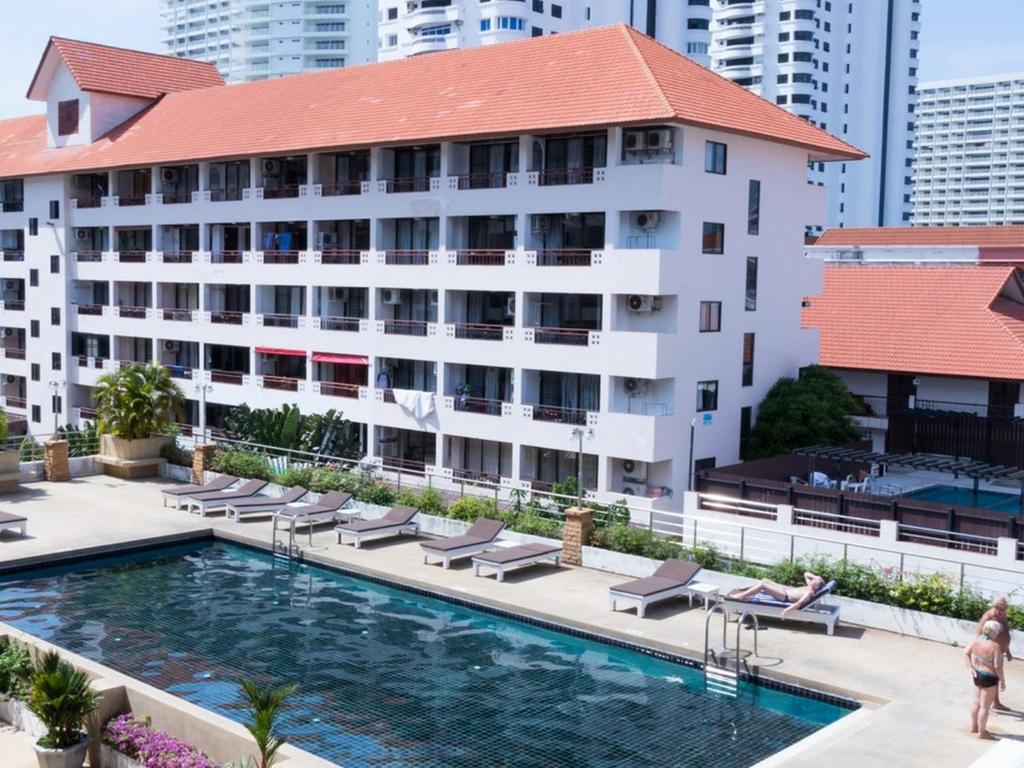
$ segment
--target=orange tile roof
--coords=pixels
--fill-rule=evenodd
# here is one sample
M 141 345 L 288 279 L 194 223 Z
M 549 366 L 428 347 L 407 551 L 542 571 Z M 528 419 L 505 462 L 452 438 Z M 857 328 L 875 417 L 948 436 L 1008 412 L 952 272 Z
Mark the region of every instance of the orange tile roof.
M 824 246 L 975 246 L 979 247 L 1024 245 L 1024 226 L 981 226 L 947 227 L 930 227 L 831 228 L 822 233 L 814 245 Z
M 40 69 L 51 45 L 57 50 L 78 86 L 84 91 L 99 92 L 155 99 L 167 93 L 224 85 L 223 79 L 216 67 L 209 63 L 56 37 L 51 37 L 40 63 Z M 32 84 L 34 85 L 39 73 L 38 68 Z
M 1024 271 L 1009 265 L 919 266 L 832 265 L 825 267 L 823 291 L 803 310 L 802 327 L 820 329 L 820 364 L 831 367 L 967 377 L 1024 380 L 1024 287 Z
M 325 149 L 566 130 L 624 124 L 677 121 L 798 146 L 820 158 L 861 158 L 864 153 L 623 25 L 565 34 L 242 84 L 171 93 L 106 136 L 88 146 L 47 149 L 42 129 L 33 144 L 20 141 L 7 122 L 0 122 L 0 177 Z

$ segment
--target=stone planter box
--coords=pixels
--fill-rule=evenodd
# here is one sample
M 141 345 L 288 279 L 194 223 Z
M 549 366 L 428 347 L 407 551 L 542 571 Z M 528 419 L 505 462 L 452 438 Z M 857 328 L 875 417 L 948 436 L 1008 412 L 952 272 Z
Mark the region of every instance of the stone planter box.
M 20 476 L 20 463 L 19 452 L 15 450 L 0 451 L 0 493 L 10 493 L 18 491 Z
M 165 477 L 175 480 L 187 483 L 191 483 L 192 475 L 192 470 L 188 467 L 184 467 L 168 463 L 161 466 L 160 474 Z
M 103 465 L 104 473 L 124 479 L 131 479 L 156 476 L 160 474 L 160 467 L 167 461 L 160 457 L 160 449 L 174 439 L 168 436 L 151 437 L 134 440 L 128 440 L 108 435 L 101 435 L 100 454 L 97 460 Z
M 0 720 L 9 723 L 19 730 L 26 732 L 32 739 L 39 739 L 45 732 L 45 728 L 36 716 L 28 710 L 26 706 L 19 700 L 13 699 L 0 698 Z
M 142 768 L 142 764 L 105 744 L 101 744 L 100 751 L 102 768 Z

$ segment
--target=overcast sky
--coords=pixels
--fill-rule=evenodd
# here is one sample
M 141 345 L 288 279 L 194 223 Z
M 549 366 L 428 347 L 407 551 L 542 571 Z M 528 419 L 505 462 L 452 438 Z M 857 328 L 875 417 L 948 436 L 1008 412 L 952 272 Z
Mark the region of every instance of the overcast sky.
M 0 81 L 0 118 L 42 111 L 40 103 L 27 101 L 24 96 L 48 37 L 55 35 L 159 52 L 159 0 L 4 0 L 0 5 L 0 46 L 6 71 Z M 919 76 L 922 81 L 987 74 L 1024 71 L 1024 49 L 1018 36 L 1024 25 L 1024 2 L 1019 0 L 922 0 L 922 38 Z

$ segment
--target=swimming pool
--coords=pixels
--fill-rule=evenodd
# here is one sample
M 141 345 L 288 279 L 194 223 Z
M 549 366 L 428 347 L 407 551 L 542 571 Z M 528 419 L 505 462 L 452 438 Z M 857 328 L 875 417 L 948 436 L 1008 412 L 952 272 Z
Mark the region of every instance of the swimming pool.
M 904 498 L 909 498 L 935 502 L 954 506 L 977 507 L 991 509 L 1015 515 L 1021 513 L 1021 500 L 1019 495 L 983 490 L 979 490 L 976 495 L 972 489 L 947 485 L 935 485 L 916 491 L 904 494 Z
M 7 576 L 0 583 L 0 620 L 234 719 L 242 719 L 236 680 L 250 677 L 277 684 L 299 682 L 300 692 L 286 710 L 283 730 L 295 745 L 349 768 L 424 766 L 432 768 L 519 767 L 746 766 L 780 750 L 850 712 L 837 704 L 743 682 L 737 700 L 704 692 L 701 671 L 623 647 L 576 636 L 314 566 L 289 563 L 262 552 L 220 542 L 204 542 Z

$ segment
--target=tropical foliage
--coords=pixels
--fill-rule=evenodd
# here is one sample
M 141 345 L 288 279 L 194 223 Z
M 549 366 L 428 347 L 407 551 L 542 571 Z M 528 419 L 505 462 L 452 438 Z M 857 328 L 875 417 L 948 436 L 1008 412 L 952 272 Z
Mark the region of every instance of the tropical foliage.
M 133 363 L 126 367 L 100 377 L 93 393 L 93 401 L 97 411 L 97 425 L 100 433 L 128 440 L 147 438 L 164 432 L 184 414 L 184 396 L 164 366 L 154 363 Z
M 0 411 L 0 451 L 6 450 L 9 437 L 9 429 L 7 417 L 5 412 Z
M 86 421 L 82 427 L 69 424 L 58 429 L 57 437 L 68 441 L 68 453 L 71 458 L 95 455 L 98 451 L 99 441 L 98 429 L 95 423 Z
M 32 435 L 26 435 L 19 444 L 19 458 L 21 462 L 40 461 L 44 459 L 44 448 Z
M 285 742 L 285 738 L 278 733 L 277 721 L 282 703 L 296 692 L 297 686 L 293 684 L 277 688 L 265 687 L 251 681 L 242 681 L 242 690 L 250 720 L 244 725 L 255 741 L 258 753 L 256 761 L 257 768 L 270 768 L 275 762 L 277 753 Z
M 246 403 L 232 409 L 225 421 L 228 436 L 233 439 L 254 444 L 341 458 L 354 457 L 358 451 L 358 431 L 339 411 L 332 409 L 323 414 L 308 414 L 303 416 L 296 405 L 284 405 L 278 409 L 251 409 Z
M 0 697 L 11 699 L 24 699 L 28 692 L 34 669 L 27 646 L 7 636 L 0 636 Z
M 46 732 L 37 742 L 41 747 L 52 749 L 66 749 L 76 745 L 83 737 L 83 725 L 99 704 L 100 695 L 91 688 L 89 678 L 82 672 L 63 659 L 55 652 L 51 651 L 43 655 L 36 664 L 26 703 L 29 709 L 44 725 Z

